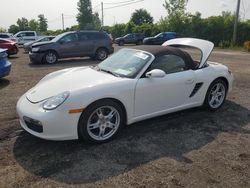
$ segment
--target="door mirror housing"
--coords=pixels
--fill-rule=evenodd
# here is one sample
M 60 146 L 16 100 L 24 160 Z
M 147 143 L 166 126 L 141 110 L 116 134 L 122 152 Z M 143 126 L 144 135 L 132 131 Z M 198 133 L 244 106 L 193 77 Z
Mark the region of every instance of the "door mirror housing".
M 149 78 L 161 78 L 165 77 L 166 73 L 162 70 L 158 69 L 155 69 L 151 71 L 146 73 L 146 77 Z

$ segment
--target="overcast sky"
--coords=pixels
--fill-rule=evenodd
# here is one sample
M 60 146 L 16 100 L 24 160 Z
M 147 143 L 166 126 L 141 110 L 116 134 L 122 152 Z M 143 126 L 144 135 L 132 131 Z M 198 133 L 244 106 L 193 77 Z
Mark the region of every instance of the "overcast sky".
M 17 19 L 23 17 L 28 19 L 37 18 L 37 14 L 44 14 L 47 19 L 48 19 L 49 29 L 62 29 L 61 14 L 64 13 L 65 17 L 65 27 L 69 27 L 76 24 L 75 16 L 77 13 L 77 4 L 78 0 L 0 0 L 1 4 L 0 17 L 0 27 L 7 28 L 12 24 L 16 24 Z M 135 9 L 144 8 L 148 10 L 154 18 L 155 22 L 159 20 L 161 16 L 166 17 L 166 11 L 163 7 L 164 0 L 144 0 L 144 1 L 122 7 L 111 9 L 106 9 L 104 12 L 104 21 L 105 25 L 112 25 L 115 23 L 126 23 L 130 18 L 131 14 Z M 214 15 L 220 15 L 222 11 L 235 11 L 236 5 L 237 0 L 189 0 L 187 7 L 187 11 L 193 13 L 197 11 L 202 12 L 202 17 L 206 17 Z M 101 1 L 105 2 L 104 3 L 104 8 L 112 7 L 113 5 L 107 3 L 115 3 L 127 0 L 92 0 L 93 11 L 100 11 L 100 6 Z M 241 17 L 246 19 L 250 19 L 250 0 L 242 0 L 241 9 Z

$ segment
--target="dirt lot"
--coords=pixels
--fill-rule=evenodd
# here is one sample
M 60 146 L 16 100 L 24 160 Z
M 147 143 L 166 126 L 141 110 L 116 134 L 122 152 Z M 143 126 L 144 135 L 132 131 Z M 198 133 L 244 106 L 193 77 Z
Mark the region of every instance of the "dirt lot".
M 97 63 L 88 59 L 81 59 L 65 60 L 55 65 L 30 65 L 27 55 L 21 51 L 17 56 L 10 59 L 13 65 L 11 75 L 0 81 L 0 183 L 0 187 L 129 187 L 188 187 L 192 188 L 221 187 L 250 188 L 250 53 L 215 50 L 209 60 L 221 62 L 229 67 L 234 74 L 236 79 L 233 92 L 229 96 L 224 106 L 218 111 L 214 113 L 198 109 L 193 109 L 148 120 L 126 127 L 120 137 L 111 142 L 100 145 L 91 145 L 76 141 L 56 142 L 46 141 L 36 138 L 21 130 L 15 110 L 15 106 L 18 98 L 44 76 L 48 73 L 68 67 L 93 65 Z

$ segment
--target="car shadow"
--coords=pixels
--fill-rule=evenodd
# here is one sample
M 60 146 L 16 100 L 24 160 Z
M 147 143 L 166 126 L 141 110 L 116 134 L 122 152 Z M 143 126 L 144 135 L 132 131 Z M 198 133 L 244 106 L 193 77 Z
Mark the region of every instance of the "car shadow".
M 6 87 L 10 84 L 10 81 L 4 78 L 0 78 L 0 89 L 2 89 Z
M 77 184 L 94 182 L 112 177 L 117 176 L 148 162 L 164 157 L 172 158 L 183 163 L 192 163 L 192 160 L 185 156 L 185 154 L 201 148 L 214 140 L 218 134 L 225 132 L 237 132 L 250 134 L 249 130 L 243 129 L 250 121 L 250 111 L 247 109 L 233 102 L 227 101 L 223 107 L 215 113 L 203 110 L 199 108 L 183 111 L 143 121 L 130 126 L 126 126 L 119 136 L 114 141 L 99 145 L 93 145 L 78 141 L 72 141 L 56 142 L 39 139 L 25 132 L 20 133 L 14 145 L 14 156 L 17 162 L 26 170 L 31 173 L 39 176 L 68 184 Z
M 7 58 L 10 60 L 20 58 L 16 55 L 12 55 Z
M 42 67 L 40 68 L 49 67 L 62 67 L 66 66 L 64 67 L 73 66 L 90 66 L 95 65 L 101 62 L 99 61 L 88 58 L 75 58 L 73 59 L 66 59 L 58 60 L 58 62 L 54 64 L 37 63 L 29 63 L 30 68 L 31 67 L 35 67 L 37 68 Z

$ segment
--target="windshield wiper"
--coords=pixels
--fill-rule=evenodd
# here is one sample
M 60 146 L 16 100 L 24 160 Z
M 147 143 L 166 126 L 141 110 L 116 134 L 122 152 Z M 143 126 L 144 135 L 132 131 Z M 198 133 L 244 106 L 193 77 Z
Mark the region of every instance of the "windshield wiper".
M 113 74 L 111 75 L 118 77 L 122 77 L 120 75 L 109 70 L 103 69 L 102 69 L 97 65 L 96 67 L 98 71 L 107 72 L 105 73 Z

